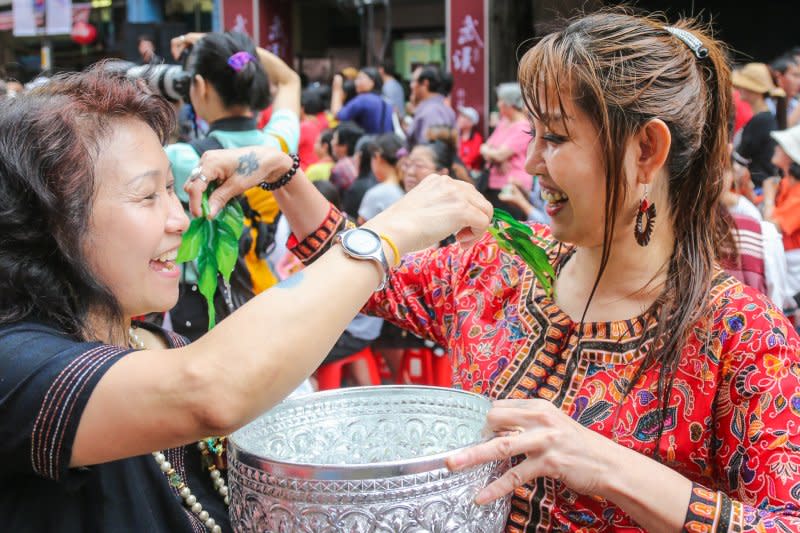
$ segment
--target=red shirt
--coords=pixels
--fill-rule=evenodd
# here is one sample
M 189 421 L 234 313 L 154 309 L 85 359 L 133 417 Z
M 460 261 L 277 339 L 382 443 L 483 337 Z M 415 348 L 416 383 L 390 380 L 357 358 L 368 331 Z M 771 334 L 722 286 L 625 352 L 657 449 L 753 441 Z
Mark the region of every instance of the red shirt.
M 466 167 L 470 170 L 482 170 L 484 162 L 480 152 L 480 147 L 483 143 L 483 139 L 480 133 L 474 130 L 469 139 L 465 140 L 463 137 L 459 137 L 459 157 Z
M 578 324 L 544 291 L 525 262 L 502 251 L 488 234 L 470 248 L 454 245 L 405 255 L 400 265 L 393 269 L 386 288 L 373 294 L 363 310 L 446 346 L 454 369 L 453 386 L 494 398 L 557 400 L 561 410 L 587 428 L 649 457 L 656 446 L 659 365 L 646 369 L 630 395 L 620 395 L 642 361 L 657 319 L 650 313 L 625 320 Z M 800 530 L 800 357 L 800 339 L 786 317 L 764 296 L 718 269 L 706 297 L 707 310 L 682 344 L 659 450 L 665 464 L 696 484 L 693 490 L 703 502 L 688 509 L 685 530 L 701 533 L 728 532 L 780 533 Z M 581 532 L 613 531 L 631 533 L 645 531 L 612 502 L 595 496 L 578 494 L 555 479 L 541 477 L 528 482 L 514 491 L 506 532 L 540 531 Z M 293 236 L 287 246 L 306 263 L 321 255 L 346 222 L 334 208 L 318 230 L 299 243 Z M 531 226 L 556 270 L 575 249 L 554 239 L 545 225 Z
M 753 116 L 753 112 L 750 105 L 746 102 L 742 100 L 738 90 L 733 90 L 733 100 L 735 112 L 734 123 L 734 133 L 739 132 L 750 120 Z
M 267 125 L 271 117 L 272 113 L 272 106 L 270 105 L 269 107 L 263 110 L 258 114 L 257 119 L 257 129 L 263 129 Z
M 314 117 L 308 117 L 300 123 L 300 129 L 298 151 L 298 155 L 300 159 L 300 167 L 304 172 L 309 165 L 319 161 L 314 149 L 316 141 L 322 132 L 319 121 Z

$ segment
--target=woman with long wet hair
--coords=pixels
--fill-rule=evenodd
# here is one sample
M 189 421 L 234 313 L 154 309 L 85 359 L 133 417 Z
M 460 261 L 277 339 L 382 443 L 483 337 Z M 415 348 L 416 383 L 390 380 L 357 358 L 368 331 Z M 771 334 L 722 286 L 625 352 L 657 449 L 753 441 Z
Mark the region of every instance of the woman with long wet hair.
M 456 245 L 407 255 L 365 309 L 447 347 L 454 367 L 454 385 L 498 399 L 487 420 L 499 437 L 450 458 L 454 470 L 499 458 L 513 457 L 513 468 L 477 495 L 478 503 L 513 493 L 507 531 L 744 531 L 783 532 L 800 530 L 800 358 L 800 339 L 785 317 L 768 299 L 725 273 L 718 264 L 729 231 L 720 212 L 727 149 L 731 83 L 723 46 L 691 20 L 671 25 L 658 18 L 606 11 L 573 20 L 566 28 L 543 38 L 521 60 L 518 73 L 532 132 L 525 168 L 539 178 L 551 226 L 531 225 L 557 276 L 551 292 L 520 258 L 503 250 L 489 234 L 469 249 Z M 310 261 L 333 240 L 326 233 L 345 222 L 307 184 L 299 181 L 278 197 L 299 239 L 295 253 Z

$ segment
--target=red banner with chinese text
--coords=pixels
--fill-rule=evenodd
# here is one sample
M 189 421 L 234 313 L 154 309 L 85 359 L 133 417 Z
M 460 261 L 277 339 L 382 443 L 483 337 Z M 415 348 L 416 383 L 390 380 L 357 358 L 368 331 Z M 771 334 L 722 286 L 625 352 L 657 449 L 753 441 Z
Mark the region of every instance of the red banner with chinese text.
M 259 46 L 273 53 L 285 61 L 288 65 L 293 65 L 291 32 L 292 24 L 291 16 L 292 12 L 290 0 L 273 0 L 269 2 L 261 2 L 260 7 L 259 34 Z
M 452 105 L 457 109 L 462 106 L 474 107 L 481 118 L 479 130 L 486 134 L 488 111 L 488 48 L 489 44 L 488 25 L 488 0 L 447 0 L 447 16 L 448 54 L 449 70 L 453 77 L 453 89 L 451 95 Z
M 248 34 L 255 43 L 256 39 L 257 22 L 254 18 L 255 13 L 254 8 L 254 0 L 222 0 L 220 8 L 221 14 L 222 27 L 223 31 L 236 31 Z

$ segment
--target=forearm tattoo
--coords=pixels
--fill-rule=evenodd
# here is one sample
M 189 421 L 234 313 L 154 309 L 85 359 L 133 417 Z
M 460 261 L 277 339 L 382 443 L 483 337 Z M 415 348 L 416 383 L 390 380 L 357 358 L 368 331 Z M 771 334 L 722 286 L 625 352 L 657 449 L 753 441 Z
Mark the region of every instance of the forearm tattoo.
M 259 165 L 258 161 L 256 157 L 255 152 L 251 152 L 239 157 L 239 164 L 236 169 L 236 173 L 245 176 L 250 176 L 258 169 Z

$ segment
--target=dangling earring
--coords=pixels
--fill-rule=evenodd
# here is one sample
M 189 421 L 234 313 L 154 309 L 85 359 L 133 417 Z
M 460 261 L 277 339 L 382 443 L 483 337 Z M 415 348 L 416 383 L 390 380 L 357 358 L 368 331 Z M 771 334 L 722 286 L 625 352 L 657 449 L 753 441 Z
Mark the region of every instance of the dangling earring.
M 648 187 L 645 183 L 645 191 L 639 207 L 635 222 L 634 232 L 637 243 L 643 247 L 647 246 L 649 242 L 653 232 L 656 215 L 656 211 L 655 204 L 650 202 L 647 198 Z

